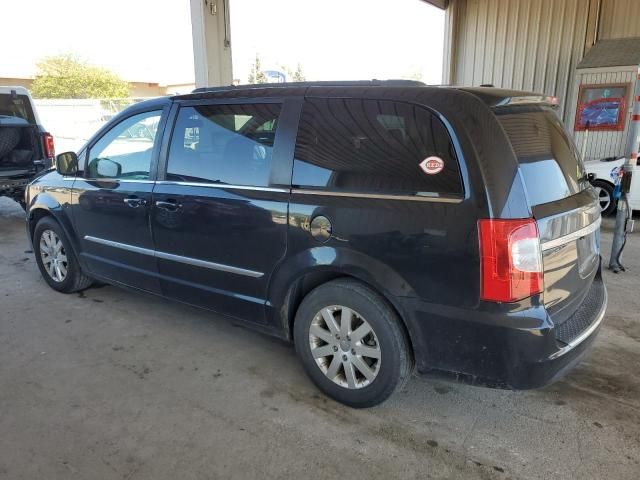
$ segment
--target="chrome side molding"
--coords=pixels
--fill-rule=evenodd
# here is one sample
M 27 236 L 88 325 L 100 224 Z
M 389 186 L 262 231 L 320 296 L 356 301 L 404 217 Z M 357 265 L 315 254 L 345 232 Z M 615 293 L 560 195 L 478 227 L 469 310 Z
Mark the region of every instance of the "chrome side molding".
M 247 276 L 254 278 L 261 278 L 265 273 L 227 265 L 168 253 L 145 248 L 100 238 L 87 235 L 83 238 L 91 242 L 100 244 L 119 249 L 163 259 L 214 270 L 221 271 Z

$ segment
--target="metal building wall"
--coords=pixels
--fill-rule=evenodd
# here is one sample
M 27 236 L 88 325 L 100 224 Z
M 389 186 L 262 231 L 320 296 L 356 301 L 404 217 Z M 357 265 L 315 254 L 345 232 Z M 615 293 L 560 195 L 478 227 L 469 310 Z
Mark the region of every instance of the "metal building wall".
M 640 37 L 640 0 L 602 0 L 600 25 L 598 37 L 601 39 L 634 37 Z
M 561 112 L 567 126 L 571 123 L 568 117 L 567 100 L 573 97 L 573 79 L 576 66 L 584 54 L 591 1 L 587 0 L 456 0 L 456 14 L 452 41 L 455 45 L 451 75 L 452 84 L 469 85 L 492 84 L 499 87 L 541 92 L 559 97 Z

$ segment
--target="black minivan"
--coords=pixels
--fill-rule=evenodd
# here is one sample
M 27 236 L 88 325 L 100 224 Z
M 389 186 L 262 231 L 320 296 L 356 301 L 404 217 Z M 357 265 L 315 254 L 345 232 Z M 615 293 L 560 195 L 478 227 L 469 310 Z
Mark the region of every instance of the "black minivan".
M 94 279 L 154 294 L 227 315 L 267 333 L 292 340 L 308 375 L 324 393 L 355 408 L 381 403 L 407 380 L 413 370 L 449 374 L 460 380 L 495 387 L 521 389 L 540 387 L 554 380 L 574 366 L 592 342 L 605 313 L 607 295 L 601 276 L 599 204 L 574 147 L 557 116 L 553 100 L 540 95 L 489 88 L 431 87 L 408 81 L 298 83 L 200 89 L 191 94 L 139 102 L 112 119 L 78 152 L 58 155 L 56 169 L 32 181 L 26 194 L 28 230 L 41 273 L 51 288 L 67 293 L 89 287 Z

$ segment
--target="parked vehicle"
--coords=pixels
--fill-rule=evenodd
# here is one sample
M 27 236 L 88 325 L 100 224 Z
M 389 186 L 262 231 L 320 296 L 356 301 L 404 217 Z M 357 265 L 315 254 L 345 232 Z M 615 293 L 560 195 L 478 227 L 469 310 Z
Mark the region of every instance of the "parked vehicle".
M 53 138 L 42 126 L 39 120 L 29 92 L 23 87 L 0 87 L 0 196 L 6 196 L 15 200 L 24 207 L 24 191 L 26 186 L 35 175 L 51 167 L 54 156 L 54 143 Z
M 88 287 L 94 278 L 216 311 L 264 331 L 293 341 L 307 374 L 324 393 L 350 406 L 367 407 L 383 401 L 407 380 L 411 372 L 446 372 L 461 380 L 490 386 L 519 389 L 541 387 L 568 371 L 587 351 L 604 316 L 607 296 L 601 275 L 598 201 L 571 142 L 546 97 L 490 88 L 432 88 L 413 81 L 284 84 L 196 90 L 193 94 L 151 100 L 131 106 L 103 127 L 79 152 L 58 155 L 57 170 L 36 179 L 28 188 L 28 229 L 41 273 L 51 288 L 68 293 Z M 152 132 L 145 149 L 130 132 Z
M 598 195 L 602 213 L 604 216 L 612 213 L 616 210 L 617 202 L 614 195 L 615 184 L 620 170 L 625 162 L 625 157 L 619 157 L 585 162 L 585 166 L 587 173 L 592 175 L 592 183 Z M 640 169 L 637 165 L 632 168 L 631 190 L 627 196 L 631 210 L 640 210 Z

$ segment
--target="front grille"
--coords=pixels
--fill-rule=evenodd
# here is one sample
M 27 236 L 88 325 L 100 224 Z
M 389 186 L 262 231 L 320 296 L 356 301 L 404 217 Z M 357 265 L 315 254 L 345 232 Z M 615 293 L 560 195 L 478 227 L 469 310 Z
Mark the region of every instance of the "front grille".
M 601 278 L 596 278 L 593 282 L 591 287 L 579 309 L 563 323 L 555 326 L 555 335 L 557 340 L 565 344 L 568 344 L 588 328 L 596 320 L 605 300 L 605 287 Z

